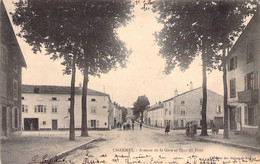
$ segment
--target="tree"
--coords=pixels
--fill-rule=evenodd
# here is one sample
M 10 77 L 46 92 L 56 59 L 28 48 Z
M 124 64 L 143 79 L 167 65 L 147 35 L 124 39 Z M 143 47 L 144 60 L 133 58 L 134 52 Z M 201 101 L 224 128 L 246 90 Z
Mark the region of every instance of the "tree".
M 144 96 L 138 96 L 137 100 L 135 101 L 133 105 L 134 107 L 133 106 L 134 115 L 137 116 L 138 114 L 138 117 L 141 113 L 141 121 L 143 124 L 143 113 L 147 106 L 150 105 L 149 99 L 145 96 L 147 95 L 142 95 Z
M 20 1 L 15 4 L 16 8 L 14 13 L 12 13 L 12 16 L 14 24 L 21 27 L 21 31 L 17 35 L 24 38 L 27 43 L 31 46 L 34 53 L 41 52 L 42 49 L 46 49 L 47 55 L 52 55 L 51 59 L 55 60 L 62 57 L 65 61 L 61 64 L 65 66 L 64 74 L 72 74 L 71 83 L 71 90 L 70 113 L 70 129 L 69 140 L 75 140 L 74 123 L 74 110 L 75 80 L 75 76 L 76 72 L 75 65 L 78 57 L 77 53 L 81 50 L 75 47 L 75 42 L 71 39 L 75 34 L 73 33 L 75 29 L 73 25 L 73 21 L 69 19 L 69 14 L 67 10 L 64 10 L 66 4 L 59 1 L 30 1 Z
M 227 83 L 226 74 L 227 70 L 226 66 L 227 64 L 226 53 L 226 49 L 228 49 L 231 47 L 235 37 L 238 37 L 239 33 L 243 30 L 244 26 L 244 22 L 245 18 L 252 14 L 256 12 L 256 7 L 259 3 L 256 1 L 241 1 L 237 2 L 233 1 L 219 1 L 215 3 L 217 3 L 218 11 L 217 16 L 214 18 L 213 23 L 213 33 L 215 33 L 218 38 L 218 43 L 222 45 L 222 63 L 219 68 L 219 69 L 223 71 L 223 76 L 224 98 L 223 100 L 224 104 L 224 132 L 223 136 L 224 138 L 228 138 L 228 118 L 227 89 Z
M 71 59 L 63 64 L 69 66 L 73 63 L 79 67 L 84 76 L 82 94 L 82 121 L 81 136 L 88 136 L 87 127 L 87 103 L 86 99 L 89 77 L 89 75 L 99 76 L 102 73 L 106 73 L 113 68 L 117 68 L 118 66 L 125 67 L 129 52 L 124 43 L 120 40 L 116 32 L 116 29 L 121 26 L 126 24 L 132 17 L 132 11 L 133 5 L 130 0 L 118 1 L 94 0 L 83 0 L 75 1 L 62 0 L 48 1 L 38 0 L 29 2 L 27 6 L 18 9 L 13 20 L 17 19 L 17 25 L 23 26 L 22 32 L 28 43 L 32 45 L 35 51 L 39 50 L 43 43 L 47 51 L 54 54 L 53 59 L 64 57 L 60 55 L 56 53 L 65 48 L 70 47 L 78 54 L 74 62 L 71 62 L 72 57 L 63 59 Z M 17 3 L 17 7 L 19 5 L 24 3 Z M 73 114 L 71 109 L 71 119 Z
M 202 62 L 203 92 L 202 117 L 202 130 L 201 135 L 207 135 L 206 109 L 207 105 L 207 89 L 206 80 L 207 82 L 206 71 L 211 70 L 216 68 L 216 63 L 220 62 L 218 56 L 214 56 L 219 49 L 219 45 L 214 44 L 214 39 L 211 34 L 212 22 L 212 18 L 215 12 L 214 5 L 209 1 L 193 1 L 185 2 L 177 0 L 173 1 L 160 0 L 155 2 L 153 6 L 153 11 L 159 13 L 158 22 L 164 24 L 163 29 L 158 33 L 156 33 L 156 40 L 160 48 L 159 54 L 166 59 L 166 64 L 165 73 L 168 74 L 178 65 L 182 71 L 185 71 L 193 61 L 197 55 L 201 55 Z
M 77 63 L 78 66 L 81 70 L 84 76 L 83 82 L 82 97 L 82 118 L 81 137 L 88 136 L 87 125 L 87 100 L 86 102 L 88 83 L 89 79 L 89 75 L 100 76 L 100 74 L 109 72 L 111 69 L 119 67 L 125 67 L 128 56 L 131 52 L 119 38 L 116 31 L 121 25 L 126 25 L 129 20 L 133 17 L 132 13 L 133 3 L 129 0 L 120 1 L 92 0 L 87 1 L 83 1 L 75 2 L 71 5 L 75 5 L 76 10 L 70 11 L 70 16 L 75 20 L 74 25 L 77 29 L 76 28 L 77 33 L 72 40 L 75 40 L 77 46 L 81 48 L 80 59 Z M 81 39 L 77 40 L 78 36 Z
M 218 53 L 219 50 L 229 44 L 234 38 L 241 31 L 243 27 L 244 18 L 250 13 L 250 2 L 242 1 L 234 2 L 236 1 L 213 1 L 185 1 L 185 2 L 178 0 L 172 1 L 160 0 L 155 2 L 154 6 L 154 11 L 160 14 L 158 21 L 164 24 L 164 28 L 156 36 L 157 42 L 161 48 L 160 53 L 166 60 L 167 65 L 166 68 L 166 73 L 170 73 L 171 70 L 178 66 L 183 70 L 187 69 L 189 65 L 194 59 L 196 55 L 201 54 L 202 62 L 203 84 L 203 94 L 202 117 L 202 131 L 201 135 L 207 135 L 206 108 L 207 104 L 206 71 L 218 68 L 218 66 L 221 60 L 221 56 Z M 227 109 L 225 106 L 225 127 L 227 130 Z M 226 94 L 224 94 L 225 102 L 227 102 Z M 225 41 L 229 39 L 229 43 Z M 224 103 L 226 107 L 228 103 Z

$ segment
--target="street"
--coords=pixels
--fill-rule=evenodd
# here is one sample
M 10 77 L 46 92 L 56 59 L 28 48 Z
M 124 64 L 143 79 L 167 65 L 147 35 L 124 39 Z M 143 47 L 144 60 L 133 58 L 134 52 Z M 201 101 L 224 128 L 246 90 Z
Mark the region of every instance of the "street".
M 141 131 L 136 123 L 134 130 L 127 130 L 123 131 L 116 129 L 104 132 L 98 140 L 87 145 L 86 148 L 75 151 L 66 157 L 66 162 L 81 163 L 240 163 L 258 163 L 260 158 L 259 153 L 250 150 L 216 144 L 204 142 L 199 142 L 193 139 L 186 137 L 183 130 L 170 131 L 169 135 L 165 135 L 163 129 L 149 128 L 143 127 Z

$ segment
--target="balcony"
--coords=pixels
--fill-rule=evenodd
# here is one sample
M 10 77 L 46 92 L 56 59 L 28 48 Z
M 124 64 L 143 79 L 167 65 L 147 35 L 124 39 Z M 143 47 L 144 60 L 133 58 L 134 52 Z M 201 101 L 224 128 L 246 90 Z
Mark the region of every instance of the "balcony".
M 238 102 L 241 103 L 256 103 L 258 102 L 259 90 L 260 89 L 256 89 L 254 90 L 249 90 L 238 92 Z

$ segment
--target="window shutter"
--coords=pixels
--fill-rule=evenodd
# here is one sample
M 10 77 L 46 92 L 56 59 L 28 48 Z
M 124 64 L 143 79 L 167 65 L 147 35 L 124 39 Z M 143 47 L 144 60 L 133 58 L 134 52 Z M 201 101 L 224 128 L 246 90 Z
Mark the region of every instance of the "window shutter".
M 97 120 L 97 127 L 99 127 L 99 120 Z
M 229 59 L 227 63 L 228 71 L 230 71 L 230 61 Z
M 244 117 L 245 123 L 245 125 L 248 125 L 248 106 L 245 106 L 244 109 L 244 113 L 245 119 Z
M 239 108 L 236 108 L 236 120 L 237 122 L 241 122 L 241 107 L 237 107 Z
M 257 71 L 255 72 L 254 73 L 254 89 L 258 89 L 258 71 Z
M 247 75 L 245 75 L 244 78 L 244 89 L 246 92 L 247 88 Z
M 237 56 L 235 56 L 234 59 L 234 69 L 237 68 Z

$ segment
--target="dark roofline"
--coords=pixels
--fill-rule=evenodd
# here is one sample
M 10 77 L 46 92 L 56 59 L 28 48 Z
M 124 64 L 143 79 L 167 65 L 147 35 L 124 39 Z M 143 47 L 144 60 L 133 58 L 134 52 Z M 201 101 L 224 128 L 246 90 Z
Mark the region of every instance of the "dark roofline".
M 6 15 L 9 23 L 11 27 L 12 34 L 18 48 L 19 53 L 22 61 L 22 66 L 26 68 L 27 68 L 27 65 L 22 52 L 20 46 L 16 37 L 15 33 L 11 24 L 11 22 L 7 13 L 7 11 L 4 4 L 3 0 L 1 1 L 0 2 L 3 6 L 3 8 L 5 12 L 4 12 Z
M 69 94 L 70 92 L 70 88 L 72 87 L 68 86 L 64 86 L 48 85 L 28 85 L 22 84 L 22 93 L 34 93 L 33 90 L 30 89 L 35 88 L 39 88 L 46 89 L 57 88 L 61 89 L 58 91 L 66 91 L 64 92 L 58 92 L 56 89 L 56 93 L 54 90 L 48 90 L 48 92 L 40 93 L 38 94 Z M 110 98 L 109 94 L 108 94 L 91 89 L 88 88 L 87 91 L 88 94 L 93 95 L 104 96 L 108 96 L 110 101 L 111 101 Z M 83 94 L 82 93 L 82 88 L 80 87 L 75 87 L 75 95 Z M 67 90 L 62 90 L 62 88 L 66 89 Z M 24 90 L 28 89 L 27 90 L 27 91 Z
M 162 102 L 168 102 L 166 101 L 172 100 L 177 97 L 181 96 L 185 94 L 196 90 L 201 88 L 203 87 L 200 87 L 193 89 L 185 92 L 173 97 L 168 99 Z

